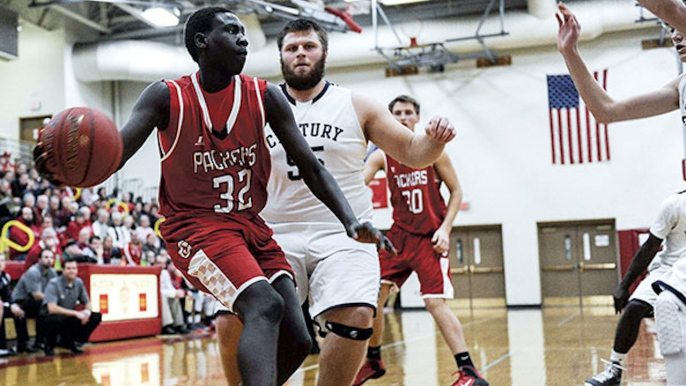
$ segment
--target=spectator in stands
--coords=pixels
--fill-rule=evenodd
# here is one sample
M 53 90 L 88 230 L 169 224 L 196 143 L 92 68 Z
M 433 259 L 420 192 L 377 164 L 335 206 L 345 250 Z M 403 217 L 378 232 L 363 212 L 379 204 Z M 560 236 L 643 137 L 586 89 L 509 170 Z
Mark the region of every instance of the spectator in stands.
M 161 216 L 159 214 L 159 206 L 155 204 L 151 204 L 150 209 L 150 213 L 149 211 L 148 215 L 150 218 L 150 220 L 154 228 L 154 226 Z
M 79 247 L 78 241 L 74 240 L 69 240 L 66 244 L 63 250 L 63 261 L 70 259 L 80 261 L 85 261 L 86 257 L 83 257 L 83 249 Z
M 106 209 L 102 208 L 97 210 L 97 219 L 92 225 L 92 230 L 94 235 L 98 236 L 102 241 L 107 236 L 110 228 L 109 223 L 109 214 Z
M 35 238 L 39 236 L 38 231 L 38 227 L 35 225 L 33 211 L 31 207 L 22 207 L 20 216 L 16 220 L 29 227 L 34 234 Z M 20 246 L 24 246 L 28 245 L 29 248 L 33 245 L 29 245 L 29 236 L 24 230 L 15 226 L 10 228 L 9 235 L 9 239 Z M 9 252 L 10 259 L 13 260 L 21 261 L 25 260 L 28 251 L 22 252 L 10 247 Z
M 32 210 L 35 209 L 36 199 L 35 195 L 31 192 L 26 192 L 22 197 L 22 206 L 32 208 Z M 35 215 L 35 211 L 34 214 L 34 218 L 36 218 Z
M 121 248 L 115 247 L 113 246 L 113 242 L 112 238 L 108 234 L 104 239 L 102 243 L 103 256 L 103 264 L 121 264 L 122 254 Z
M 83 188 L 81 191 L 81 198 L 80 196 L 81 203 L 87 207 L 91 206 L 96 199 L 98 198 L 96 194 L 92 192 L 93 191 L 89 188 Z M 89 214 L 88 219 L 91 220 L 90 215 L 90 211 Z
M 130 232 L 122 223 L 122 214 L 116 210 L 111 213 L 112 226 L 108 228 L 108 234 L 111 238 L 113 247 L 121 249 L 125 248 L 131 239 Z
M 10 185 L 8 182 L 1 178 L 0 183 L 0 227 L 5 225 L 4 224 L 14 218 L 17 207 L 12 199 Z
M 4 254 L 0 253 L 0 303 L 2 303 L 0 307 L 0 356 L 13 354 L 16 352 L 7 346 L 5 330 L 5 318 L 11 316 L 10 306 L 12 302 L 10 287 L 11 283 L 11 278 L 8 273 L 5 273 L 6 259 Z
M 45 354 L 52 357 L 55 353 L 54 349 L 60 336 L 59 344 L 77 354 L 83 353 L 82 345 L 87 342 L 91 334 L 100 323 L 102 317 L 100 313 L 92 312 L 89 298 L 82 280 L 77 277 L 78 271 L 77 261 L 71 259 L 65 261 L 62 275 L 51 280 L 47 285 L 39 322 L 45 333 Z M 78 305 L 82 307 L 77 310 Z
M 36 352 L 37 348 L 43 341 L 42 327 L 38 323 L 36 326 L 36 339 L 33 347 L 28 345 L 28 334 L 26 318 L 37 318 L 44 298 L 44 291 L 49 281 L 58 275 L 53 268 L 54 262 L 54 253 L 47 249 L 41 251 L 39 262 L 28 269 L 21 277 L 15 288 L 13 295 L 14 301 L 11 305 L 10 309 L 14 316 L 14 321 L 17 334 L 17 352 Z
M 129 233 L 129 236 L 135 231 L 136 227 L 135 220 L 133 216 L 129 215 L 123 218 L 123 224 Z
M 130 213 L 133 217 L 139 223 L 140 223 L 140 219 L 143 214 L 143 203 L 138 201 L 134 203 L 134 208 Z M 137 199 L 141 199 L 140 197 Z
M 66 225 L 68 224 L 69 220 L 64 218 L 60 205 L 60 201 L 59 196 L 55 195 L 50 196 L 49 205 L 47 212 L 47 214 L 51 216 L 53 220 L 54 227 L 58 230 L 64 230 L 60 228 L 66 229 Z
M 34 209 L 34 217 L 37 224 L 41 224 L 43 221 L 43 217 L 48 213 L 49 201 L 48 195 L 41 194 L 36 197 L 36 203 Z
M 65 242 L 71 239 L 75 240 L 79 240 L 79 235 L 82 229 L 87 229 L 89 237 L 91 233 L 90 220 L 90 211 L 87 207 L 83 207 L 76 212 L 74 220 L 69 223 L 65 232 L 64 233 L 64 240 Z M 87 241 L 83 244 L 87 245 Z M 77 205 L 79 204 L 73 203 Z
M 8 151 L 4 151 L 0 156 L 0 170 L 5 171 L 13 171 L 15 167 L 15 166 L 11 159 L 11 153 Z
M 103 257 L 103 253 L 104 253 L 101 241 L 99 237 L 94 235 L 87 238 L 88 245 L 83 246 L 82 239 L 82 235 L 87 234 L 84 228 L 80 233 L 79 246 L 82 250 L 82 256 L 86 258 L 85 260 L 76 260 L 82 262 L 102 264 L 104 263 Z
M 36 242 L 34 244 L 28 252 L 26 260 L 24 262 L 24 271 L 28 270 L 33 265 L 39 260 L 41 251 L 45 249 L 49 249 L 53 252 L 55 257 L 54 266 L 61 266 L 62 260 L 58 265 L 57 261 L 61 258 L 62 250 L 60 246 L 56 231 L 52 228 L 46 228 L 42 233 L 40 239 Z
M 97 191 L 97 195 L 99 200 L 103 200 L 107 201 L 108 198 L 105 187 L 100 187 Z
M 16 177 L 11 186 L 12 188 L 12 193 L 14 197 L 22 198 L 26 192 L 28 188 L 29 182 L 29 178 L 28 173 L 16 173 Z
M 166 268 L 172 261 L 162 256 L 158 256 L 156 260 L 155 265 L 162 267 L 160 278 L 160 290 L 162 298 L 162 334 L 166 334 L 187 333 L 189 331 L 184 327 L 184 322 L 181 299 L 185 299 L 185 291 L 181 289 L 177 289 L 173 286 L 171 275 Z
M 37 233 L 42 236 L 43 231 L 48 228 L 54 228 L 54 224 L 53 219 L 49 214 L 46 214 L 46 215 L 42 217 L 42 220 L 37 228 Z
M 124 253 L 130 265 L 141 265 L 142 253 L 142 244 L 135 232 L 131 232 L 131 240 L 124 249 Z
M 122 201 L 127 207 L 128 212 L 131 212 L 134 208 L 134 204 L 132 201 L 133 197 L 133 193 L 131 192 L 125 192 L 123 196 Z
M 145 253 L 149 251 L 151 251 L 156 255 L 158 254 L 159 250 L 159 249 L 156 244 L 157 240 L 157 238 L 155 234 L 148 234 L 146 241 L 142 248 L 143 253 Z
M 134 232 L 137 234 L 138 238 L 142 242 L 147 242 L 149 235 L 153 235 L 155 242 L 155 246 L 159 249 L 159 243 L 150 222 L 150 218 L 146 215 L 141 215 L 139 221 L 139 225 Z

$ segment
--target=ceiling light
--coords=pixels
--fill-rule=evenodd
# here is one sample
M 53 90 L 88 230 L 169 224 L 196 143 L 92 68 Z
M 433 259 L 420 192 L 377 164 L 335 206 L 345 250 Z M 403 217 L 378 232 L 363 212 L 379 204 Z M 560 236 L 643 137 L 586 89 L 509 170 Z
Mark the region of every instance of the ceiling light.
M 154 7 L 144 10 L 141 14 L 141 16 L 157 27 L 170 27 L 175 26 L 179 24 L 179 16 L 180 12 L 176 9 L 170 10 L 166 8 L 158 7 Z

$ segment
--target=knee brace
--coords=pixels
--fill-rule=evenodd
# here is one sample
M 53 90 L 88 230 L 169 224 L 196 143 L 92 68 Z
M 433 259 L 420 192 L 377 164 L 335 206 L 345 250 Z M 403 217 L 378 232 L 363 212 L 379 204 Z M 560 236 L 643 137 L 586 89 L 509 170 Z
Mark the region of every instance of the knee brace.
M 334 322 L 326 321 L 325 326 L 328 331 L 347 339 L 362 341 L 368 340 L 371 336 L 373 332 L 373 328 L 360 328 L 356 327 L 348 326 Z

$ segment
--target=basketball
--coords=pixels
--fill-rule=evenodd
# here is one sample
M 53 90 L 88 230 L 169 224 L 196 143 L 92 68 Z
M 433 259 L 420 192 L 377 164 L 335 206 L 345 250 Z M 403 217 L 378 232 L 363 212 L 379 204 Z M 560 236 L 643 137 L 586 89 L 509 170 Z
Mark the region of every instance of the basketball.
M 117 170 L 121 161 L 123 149 L 122 138 L 114 122 L 102 112 L 91 108 L 83 107 L 73 107 L 60 112 L 41 128 L 38 139 L 46 154 L 46 170 L 54 175 L 54 178 L 69 186 L 76 187 L 91 187 L 102 183 Z

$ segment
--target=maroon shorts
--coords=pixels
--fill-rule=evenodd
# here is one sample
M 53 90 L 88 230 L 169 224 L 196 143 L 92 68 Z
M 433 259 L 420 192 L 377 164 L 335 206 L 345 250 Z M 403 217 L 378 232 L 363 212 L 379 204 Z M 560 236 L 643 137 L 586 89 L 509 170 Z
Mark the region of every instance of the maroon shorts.
M 453 288 L 449 274 L 450 270 L 448 253 L 440 254 L 433 250 L 432 235 L 416 235 L 403 230 L 398 227 L 392 227 L 387 236 L 398 250 L 398 256 L 392 256 L 384 250 L 379 251 L 382 282 L 390 283 L 400 288 L 414 270 L 418 276 L 421 285 L 420 289 L 422 296 L 429 297 L 453 298 Z
M 293 273 L 280 247 L 272 238 L 272 231 L 261 218 L 257 217 L 251 219 L 239 217 L 185 214 L 172 216 L 162 223 L 160 231 L 167 245 L 168 250 L 174 264 L 195 287 L 210 294 L 231 310 L 235 300 L 241 292 L 251 284 L 260 280 L 273 280 L 284 273 L 293 278 Z

